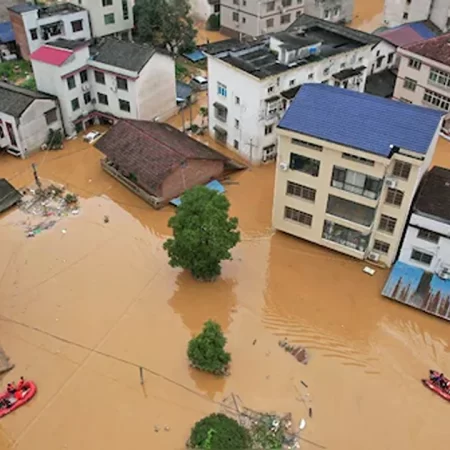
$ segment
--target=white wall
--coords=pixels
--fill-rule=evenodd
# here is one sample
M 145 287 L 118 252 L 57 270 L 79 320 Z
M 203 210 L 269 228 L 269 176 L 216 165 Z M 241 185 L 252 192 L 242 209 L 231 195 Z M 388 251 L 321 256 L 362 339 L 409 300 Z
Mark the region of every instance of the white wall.
M 384 11 L 384 23 L 390 27 L 398 26 L 403 23 L 407 23 L 417 21 L 426 20 L 430 13 L 430 8 L 433 0 L 412 0 L 410 4 L 408 5 L 406 0 L 385 0 Z M 402 17 L 405 13 L 409 16 L 406 18 Z
M 396 47 L 388 42 L 382 41 L 372 50 L 372 59 L 371 64 L 369 68 L 369 74 L 378 73 L 386 69 L 394 66 L 396 60 L 395 56 L 396 52 Z M 394 55 L 391 62 L 389 64 L 388 59 L 390 54 Z M 381 58 L 381 66 L 377 67 L 378 58 Z
M 450 0 L 433 0 L 432 5 L 430 16 L 430 20 L 443 31 L 445 31 L 448 29 L 447 24 L 448 19 L 450 16 Z
M 450 267 L 450 225 L 436 220 L 431 219 L 415 213 L 411 215 L 410 223 L 407 229 L 401 250 L 399 260 L 405 263 L 434 272 L 443 264 Z M 414 249 L 434 256 L 430 265 L 426 265 L 411 259 L 411 254 Z M 442 235 L 437 243 L 433 243 L 418 237 L 419 228 L 424 229 L 438 233 Z
M 0 146 L 6 146 L 19 151 L 23 156 L 23 148 L 18 131 L 16 120 L 13 116 L 0 111 L 0 119 L 2 122 L 2 127 L 4 135 L 3 139 L 0 140 Z M 7 131 L 6 123 L 11 123 L 17 145 L 12 145 L 9 135 Z

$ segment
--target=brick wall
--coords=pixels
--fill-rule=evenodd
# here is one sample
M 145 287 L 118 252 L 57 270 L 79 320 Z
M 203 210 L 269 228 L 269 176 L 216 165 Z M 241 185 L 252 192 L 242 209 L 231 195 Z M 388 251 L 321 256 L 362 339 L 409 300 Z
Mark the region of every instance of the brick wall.
M 23 20 L 20 14 L 9 11 L 9 15 L 15 35 L 15 38 L 17 46 L 23 59 L 27 60 L 31 59 L 29 57 L 30 53 L 28 43 L 27 36 Z
M 206 160 L 196 160 L 190 159 L 188 162 L 186 167 L 177 169 L 168 176 L 162 184 L 161 193 L 161 197 L 167 200 L 178 197 L 185 190 L 197 185 L 207 183 L 212 179 L 217 178 L 223 173 L 224 165 L 224 161 Z

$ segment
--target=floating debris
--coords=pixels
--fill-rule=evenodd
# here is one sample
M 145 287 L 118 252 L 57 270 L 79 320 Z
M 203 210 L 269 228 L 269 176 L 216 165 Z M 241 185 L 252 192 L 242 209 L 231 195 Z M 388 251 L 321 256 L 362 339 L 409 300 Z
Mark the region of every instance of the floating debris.
M 309 361 L 309 356 L 305 348 L 301 346 L 290 344 L 289 343 L 286 339 L 279 341 L 279 346 L 283 348 L 293 356 L 300 362 L 306 365 Z

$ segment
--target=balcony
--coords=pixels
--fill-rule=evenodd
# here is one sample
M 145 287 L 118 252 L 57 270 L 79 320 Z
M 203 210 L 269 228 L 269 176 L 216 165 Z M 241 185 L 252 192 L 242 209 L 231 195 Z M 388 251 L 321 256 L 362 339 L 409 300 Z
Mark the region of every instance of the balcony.
M 58 22 L 51 23 L 40 27 L 40 32 L 42 40 L 46 41 L 52 38 L 64 36 L 64 23 L 61 21 L 56 21 Z
M 332 195 L 329 195 L 327 204 L 326 213 L 355 223 L 367 227 L 371 227 L 374 221 L 375 214 L 376 210 L 367 206 L 353 202 L 343 198 Z
M 360 232 L 325 219 L 323 229 L 322 238 L 344 246 L 361 252 L 365 252 L 369 243 L 370 238 L 370 234 L 364 234 Z
M 382 189 L 383 180 L 366 175 L 362 173 L 343 168 L 334 165 L 331 182 L 332 187 L 356 194 L 370 199 L 377 200 Z

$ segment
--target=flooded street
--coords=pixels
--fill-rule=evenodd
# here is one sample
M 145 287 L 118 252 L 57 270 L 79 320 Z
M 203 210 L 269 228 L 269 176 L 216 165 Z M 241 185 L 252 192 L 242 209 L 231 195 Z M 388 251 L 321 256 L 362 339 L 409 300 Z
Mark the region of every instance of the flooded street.
M 5 177 L 18 189 L 34 183 L 30 164 L 36 162 L 42 180 L 60 183 L 80 197 L 80 214 L 62 218 L 53 228 L 27 239 L 23 226 L 24 214 L 17 209 L 0 216 L 0 343 L 16 366 L 0 380 L 2 386 L 22 375 L 35 381 L 39 392 L 29 404 L 0 421 L 0 450 L 113 450 L 136 449 L 181 450 L 195 421 L 220 409 L 220 402 L 231 393 L 237 393 L 247 407 L 267 411 L 292 412 L 296 423 L 303 417 L 307 422 L 301 449 L 360 450 L 447 450 L 450 444 L 449 404 L 423 387 L 420 381 L 433 368 L 450 373 L 450 324 L 382 297 L 380 293 L 389 272 L 379 269 L 372 278 L 361 271 L 366 264 L 271 230 L 272 197 L 275 168 L 273 164 L 237 173 L 225 187 L 232 214 L 238 217 L 243 240 L 233 251 L 233 260 L 224 263 L 222 277 L 214 283 L 199 283 L 182 271 L 170 267 L 162 244 L 171 232 L 166 223 L 175 210 L 170 206 L 156 212 L 100 168 L 101 155 L 93 146 L 77 139 L 66 142 L 64 150 L 37 154 L 24 161 L 0 154 L 0 178 Z M 225 331 L 232 358 L 231 376 L 221 380 L 190 369 L 186 357 L 187 342 L 209 317 L 219 322 Z M 309 350 L 310 362 L 306 367 L 282 350 L 277 342 L 285 337 Z M 434 163 L 450 168 L 450 142 L 440 139 Z M 194 122 L 199 120 L 198 109 L 206 100 L 202 97 L 193 110 Z M 367 5 L 367 20 L 381 8 Z M 143 367 L 145 384 L 140 384 L 139 367 Z M 170 123 L 181 128 L 179 116 Z

